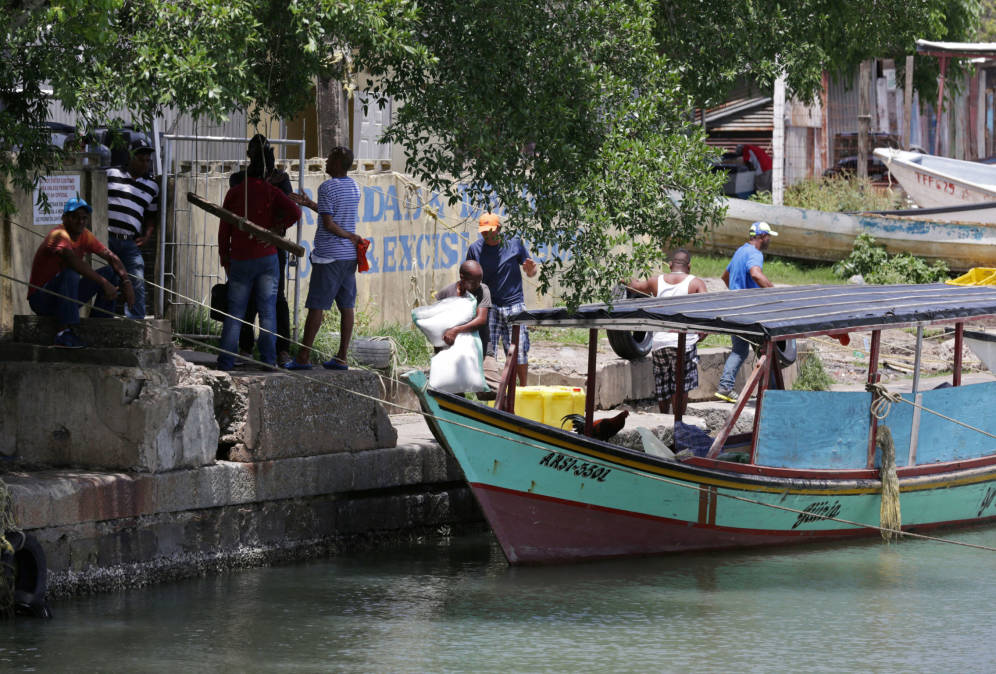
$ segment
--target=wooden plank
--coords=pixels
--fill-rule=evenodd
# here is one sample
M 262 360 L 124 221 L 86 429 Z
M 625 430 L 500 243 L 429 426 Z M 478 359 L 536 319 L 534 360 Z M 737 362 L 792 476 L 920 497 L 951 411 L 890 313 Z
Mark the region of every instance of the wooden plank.
M 596 388 L 598 329 L 589 329 L 589 335 L 588 356 L 586 382 L 585 417 L 585 434 L 590 437 L 593 431 Z
M 198 207 L 234 226 L 253 237 L 261 241 L 291 253 L 299 258 L 304 257 L 306 252 L 304 247 L 254 223 L 247 219 L 212 203 L 192 192 L 187 192 L 188 203 Z

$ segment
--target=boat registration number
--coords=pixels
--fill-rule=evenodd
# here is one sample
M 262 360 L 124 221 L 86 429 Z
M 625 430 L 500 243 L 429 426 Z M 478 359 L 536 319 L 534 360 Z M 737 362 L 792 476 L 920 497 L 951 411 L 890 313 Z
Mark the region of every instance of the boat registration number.
M 573 473 L 576 477 L 589 478 L 602 482 L 604 482 L 612 470 L 589 462 L 581 461 L 573 457 L 563 455 L 557 452 L 549 452 L 546 456 L 539 461 L 539 465 L 561 471 Z

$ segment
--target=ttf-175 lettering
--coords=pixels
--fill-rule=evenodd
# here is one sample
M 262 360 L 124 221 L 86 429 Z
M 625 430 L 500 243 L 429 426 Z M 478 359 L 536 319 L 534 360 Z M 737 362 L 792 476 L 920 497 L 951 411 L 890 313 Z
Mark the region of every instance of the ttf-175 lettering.
M 602 482 L 604 482 L 611 471 L 611 469 L 599 466 L 590 462 L 580 461 L 574 457 L 567 456 L 556 452 L 549 452 L 544 458 L 539 461 L 539 465 L 548 467 L 556 470 L 573 473 L 575 476 L 586 479 L 589 478 Z

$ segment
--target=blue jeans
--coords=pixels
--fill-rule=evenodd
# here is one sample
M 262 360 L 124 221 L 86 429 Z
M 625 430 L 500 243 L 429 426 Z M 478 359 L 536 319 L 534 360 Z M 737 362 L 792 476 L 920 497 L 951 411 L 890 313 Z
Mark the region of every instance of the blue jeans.
M 750 343 L 736 336 L 732 336 L 732 349 L 725 363 L 719 384 L 720 390 L 733 390 L 738 372 L 749 353 Z
M 103 298 L 100 285 L 92 280 L 84 278 L 74 270 L 66 268 L 43 286 L 44 289 L 71 298 L 76 298 L 80 302 L 75 302 L 70 299 L 65 299 L 38 289 L 27 299 L 34 313 L 41 316 L 54 316 L 59 325 L 74 325 L 80 322 L 79 312 L 82 304 L 87 302 L 96 295 Z M 108 265 L 96 271 L 99 275 L 116 285 L 119 281 L 118 276 Z M 110 317 L 102 312 L 94 312 L 93 317 Z
M 125 306 L 124 315 L 130 318 L 144 319 L 146 314 L 144 272 L 145 266 L 141 251 L 134 240 L 118 239 L 110 236 L 108 240 L 108 248 L 120 258 L 126 270 L 131 276 L 135 300 L 134 310 Z
M 276 364 L 275 334 L 276 326 L 276 300 L 279 277 L 279 268 L 277 254 L 272 254 L 264 257 L 248 260 L 231 260 L 228 282 L 228 313 L 237 317 L 245 316 L 250 296 L 254 298 L 259 316 L 261 330 L 258 342 L 261 360 L 268 364 Z M 218 359 L 218 366 L 222 369 L 231 369 L 235 363 L 233 354 L 237 350 L 241 324 L 236 318 L 226 317 L 224 322 L 221 340 L 221 348 L 230 353 L 220 353 Z

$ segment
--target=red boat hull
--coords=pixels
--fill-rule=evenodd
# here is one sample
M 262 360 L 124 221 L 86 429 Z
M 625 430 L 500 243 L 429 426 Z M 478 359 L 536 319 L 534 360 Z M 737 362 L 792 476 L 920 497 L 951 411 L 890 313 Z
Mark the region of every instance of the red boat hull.
M 646 555 L 697 550 L 711 550 L 811 542 L 815 539 L 827 540 L 877 534 L 874 530 L 783 532 L 738 529 L 733 530 L 713 525 L 706 525 L 606 508 L 489 486 L 477 483 L 471 487 L 510 564 L 558 563 L 591 559 Z

